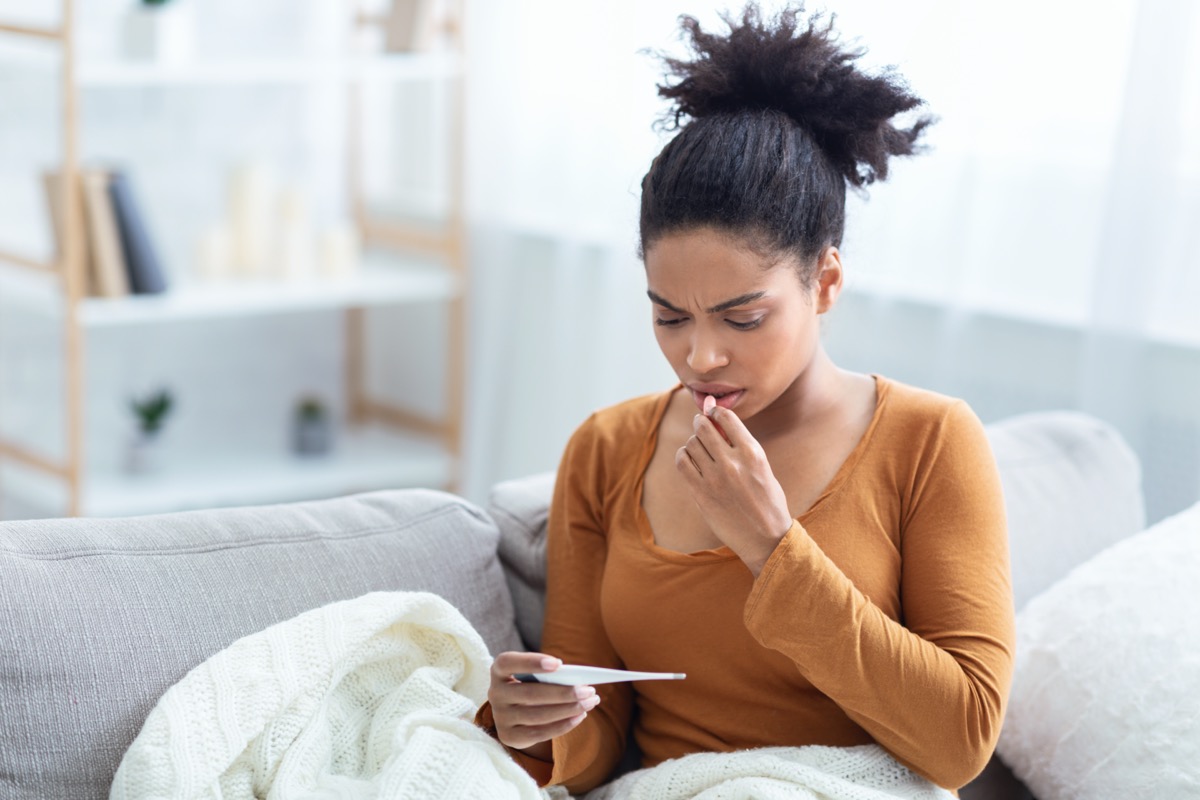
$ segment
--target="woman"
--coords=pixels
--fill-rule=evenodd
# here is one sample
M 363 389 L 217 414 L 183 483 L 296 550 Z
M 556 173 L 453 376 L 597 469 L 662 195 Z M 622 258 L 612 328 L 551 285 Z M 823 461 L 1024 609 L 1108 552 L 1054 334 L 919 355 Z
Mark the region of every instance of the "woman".
M 840 255 L 846 184 L 858 187 L 886 177 L 888 157 L 912 154 L 928 118 L 898 129 L 891 117 L 921 104 L 893 74 L 865 75 L 818 16 L 801 25 L 794 9 L 767 23 L 751 5 L 723 37 L 683 18 L 697 58 L 667 61 L 678 81 L 659 90 L 675 102 L 674 120 L 689 120 L 655 160 L 642 183 L 641 246 L 658 343 L 681 381 L 675 389 L 598 411 L 575 432 L 560 466 L 549 522 L 547 608 L 541 653 L 502 653 L 495 659 L 489 700 L 478 717 L 538 780 L 581 792 L 607 780 L 633 734 L 646 766 L 690 753 L 782 745 L 878 743 L 913 771 L 946 788 L 962 787 L 985 766 L 998 736 L 1011 678 L 1014 638 L 1004 511 L 998 477 L 981 424 L 965 403 L 874 376 L 850 373 L 835 367 L 819 341 L 820 317 L 834 306 L 845 276 Z M 560 663 L 687 673 L 687 680 L 575 687 L 516 682 L 512 674 L 553 671 Z

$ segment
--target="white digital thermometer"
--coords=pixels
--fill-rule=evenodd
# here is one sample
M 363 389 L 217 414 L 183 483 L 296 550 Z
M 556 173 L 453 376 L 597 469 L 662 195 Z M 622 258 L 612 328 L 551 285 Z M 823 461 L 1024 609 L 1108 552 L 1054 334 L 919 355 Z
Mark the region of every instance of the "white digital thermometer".
M 681 680 L 687 677 L 682 673 L 666 673 L 642 672 L 574 665 L 562 665 L 556 671 L 536 674 L 528 673 L 515 674 L 513 677 L 522 682 L 545 683 L 570 686 L 601 684 L 647 680 Z

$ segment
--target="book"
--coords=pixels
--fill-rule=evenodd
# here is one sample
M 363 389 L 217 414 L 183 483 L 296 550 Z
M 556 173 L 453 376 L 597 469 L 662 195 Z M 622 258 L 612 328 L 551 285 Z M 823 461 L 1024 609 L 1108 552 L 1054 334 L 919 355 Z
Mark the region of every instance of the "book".
M 103 297 L 122 297 L 131 293 L 125 265 L 126 261 L 119 230 L 109 191 L 109 175 L 106 171 L 97 169 L 86 169 L 81 172 L 85 214 L 85 228 L 90 239 L 90 247 L 94 261 L 94 272 L 97 295 Z
M 428 50 L 431 46 L 435 28 L 434 11 L 431 0 L 392 0 L 390 8 L 383 20 L 385 39 L 385 51 L 390 52 L 416 52 Z
M 50 224 L 54 247 L 54 260 L 61 263 L 65 252 L 64 242 L 67 235 L 66 226 L 65 201 L 62 195 L 62 173 L 53 169 L 43 172 L 42 179 L 49 212 Z M 81 259 L 84 266 L 84 296 L 99 296 L 95 273 L 94 259 L 92 255 L 83 202 L 83 188 L 81 180 L 75 197 L 77 202 L 77 214 L 83 235 L 80 237 Z
M 135 198 L 129 176 L 121 170 L 113 170 L 108 177 L 108 192 L 120 237 L 128 283 L 131 292 L 135 294 L 154 294 L 166 291 L 167 285 L 161 263 L 140 207 Z

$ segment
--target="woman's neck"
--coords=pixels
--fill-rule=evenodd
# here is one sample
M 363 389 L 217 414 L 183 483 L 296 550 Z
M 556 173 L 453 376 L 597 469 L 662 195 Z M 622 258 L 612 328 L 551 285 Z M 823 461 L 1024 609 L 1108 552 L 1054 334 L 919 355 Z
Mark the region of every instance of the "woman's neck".
M 843 404 L 847 391 L 847 374 L 837 368 L 822 347 L 818 346 L 815 351 L 811 363 L 788 389 L 770 406 L 746 421 L 747 428 L 760 443 L 791 434 L 824 420 L 830 412 Z

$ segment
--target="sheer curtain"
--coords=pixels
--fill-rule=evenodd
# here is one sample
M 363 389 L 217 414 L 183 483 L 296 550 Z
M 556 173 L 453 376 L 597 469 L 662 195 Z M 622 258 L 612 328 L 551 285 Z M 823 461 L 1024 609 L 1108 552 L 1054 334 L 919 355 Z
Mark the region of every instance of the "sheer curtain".
M 1184 507 L 1200 496 L 1200 7 L 1188 0 L 1025 1 L 994 6 L 943 1 L 844 0 L 828 4 L 844 37 L 869 49 L 862 63 L 873 68 L 895 65 L 941 121 L 929 132 L 927 154 L 896 164 L 890 180 L 851 200 L 844 254 L 850 285 L 827 323 L 827 346 L 842 366 L 879 373 L 966 398 L 985 420 L 1043 408 L 1078 408 L 1108 419 L 1129 439 L 1143 460 L 1151 520 Z M 642 270 L 635 254 L 638 185 L 652 158 L 669 136 L 651 127 L 665 107 L 654 93 L 661 69 L 645 49 L 680 51 L 676 19 L 683 12 L 719 26 L 718 11 L 741 6 L 638 0 L 576 5 L 513 0 L 470 7 L 469 194 L 473 231 L 472 370 L 469 382 L 467 491 L 479 499 L 496 480 L 554 467 L 568 433 L 594 408 L 670 385 L 672 377 L 654 344 Z

